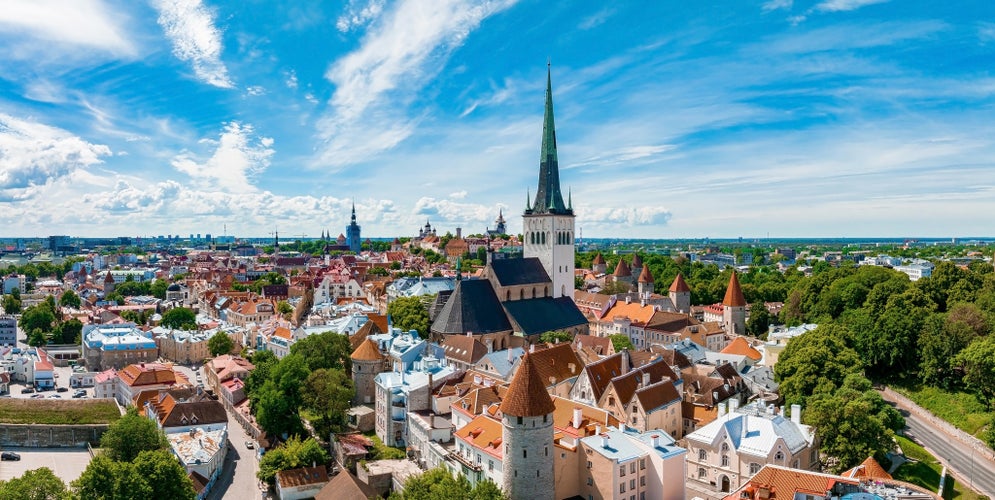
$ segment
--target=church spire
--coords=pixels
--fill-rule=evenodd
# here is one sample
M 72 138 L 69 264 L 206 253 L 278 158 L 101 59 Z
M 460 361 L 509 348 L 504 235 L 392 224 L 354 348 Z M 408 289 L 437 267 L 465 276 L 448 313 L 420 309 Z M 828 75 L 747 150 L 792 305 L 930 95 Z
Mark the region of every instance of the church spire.
M 539 180 L 536 198 L 531 208 L 531 213 L 570 214 L 569 209 L 564 205 L 559 182 L 558 165 L 551 85 L 551 70 L 547 64 L 547 85 L 545 97 L 545 106 L 541 149 L 540 154 L 540 167 Z
M 351 221 L 354 225 L 356 222 L 356 217 L 355 204 L 353 199 L 352 206 L 351 217 Z

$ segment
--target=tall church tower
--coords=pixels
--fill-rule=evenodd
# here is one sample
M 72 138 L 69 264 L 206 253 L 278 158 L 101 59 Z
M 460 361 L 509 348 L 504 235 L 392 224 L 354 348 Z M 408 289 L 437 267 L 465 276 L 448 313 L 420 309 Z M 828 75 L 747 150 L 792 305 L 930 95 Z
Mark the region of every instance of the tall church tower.
M 523 217 L 524 258 L 535 257 L 539 259 L 552 281 L 552 297 L 568 296 L 572 299 L 574 295 L 574 247 L 575 217 L 569 195 L 568 203 L 564 205 L 559 179 L 550 72 L 548 68 L 538 186 L 534 203 L 527 199 L 527 205 Z
M 361 237 L 360 235 L 361 229 L 357 222 L 354 202 L 352 205 L 351 221 L 346 230 L 347 237 L 346 238 L 349 249 L 351 251 L 358 255 L 361 251 Z

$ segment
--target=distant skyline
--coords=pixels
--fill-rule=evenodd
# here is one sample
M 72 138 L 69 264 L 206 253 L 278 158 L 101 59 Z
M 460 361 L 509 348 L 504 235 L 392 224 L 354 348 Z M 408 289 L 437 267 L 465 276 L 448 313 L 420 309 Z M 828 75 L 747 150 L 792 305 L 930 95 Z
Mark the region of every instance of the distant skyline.
M 546 62 L 551 61 L 561 183 L 570 192 L 583 236 L 656 239 L 832 237 L 836 238 L 995 235 L 995 75 L 995 3 L 989 1 L 779 0 L 732 2 L 634 2 L 399 0 L 312 2 L 181 0 L 5 0 L 0 22 L 0 235 L 142 236 L 205 233 L 263 237 L 276 228 L 289 239 L 344 233 L 353 198 L 364 237 L 411 236 L 428 220 L 442 232 L 482 233 L 503 208 L 510 232 L 519 233 L 526 192 L 537 186 Z

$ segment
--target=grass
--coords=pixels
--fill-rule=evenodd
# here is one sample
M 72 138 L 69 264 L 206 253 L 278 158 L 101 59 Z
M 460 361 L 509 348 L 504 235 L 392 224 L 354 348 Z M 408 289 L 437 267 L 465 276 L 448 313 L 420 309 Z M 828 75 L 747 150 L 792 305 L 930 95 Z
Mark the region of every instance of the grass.
M 386 459 L 402 459 L 406 458 L 406 452 L 401 448 L 386 446 L 375 433 L 363 434 L 372 440 L 373 444 L 373 450 L 370 459 L 371 461 Z
M 942 469 L 942 465 L 927 451 L 919 445 L 904 437 L 897 436 L 896 440 L 907 458 L 914 461 L 903 463 L 892 475 L 896 479 L 920 486 L 934 492 L 938 490 Z M 976 493 L 965 486 L 958 483 L 948 474 L 946 478 L 943 498 L 947 500 L 979 500 L 987 498 Z
M 916 388 L 904 387 L 893 387 L 894 389 L 943 420 L 974 436 L 979 437 L 987 424 L 991 421 L 991 413 L 977 399 L 972 393 L 956 391 L 948 391 L 935 387 L 921 386 Z
M 0 422 L 7 424 L 35 424 L 58 425 L 108 424 L 120 418 L 120 412 L 117 406 L 113 401 L 101 400 L 67 400 L 2 398 L 0 402 Z

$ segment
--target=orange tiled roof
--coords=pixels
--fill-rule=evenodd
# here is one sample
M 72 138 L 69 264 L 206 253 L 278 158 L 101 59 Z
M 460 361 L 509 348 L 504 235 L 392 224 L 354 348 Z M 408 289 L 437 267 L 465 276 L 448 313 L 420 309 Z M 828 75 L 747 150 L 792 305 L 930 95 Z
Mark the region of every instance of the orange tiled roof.
M 643 267 L 639 277 L 638 278 L 638 283 L 654 283 L 654 280 L 648 266 Z
M 288 328 L 284 327 L 277 327 L 275 330 L 273 335 L 287 340 L 292 340 L 292 332 Z
M 520 367 L 513 378 L 508 391 L 500 407 L 502 413 L 513 416 L 538 416 L 552 413 L 555 408 L 546 389 L 546 383 L 542 380 L 533 360 L 533 354 L 527 353 L 522 358 Z
M 758 361 L 762 358 L 762 354 L 751 346 L 749 344 L 743 337 L 737 337 L 727 346 L 721 350 L 721 353 L 726 354 L 743 355 L 754 361 Z
M 851 481 L 835 476 L 796 469 L 767 465 L 749 480 L 749 485 L 758 490 L 766 490 L 770 493 L 769 498 L 793 498 L 796 493 L 801 493 L 821 497 L 825 496 L 827 491 L 831 491 L 836 483 L 857 484 L 857 480 Z M 762 493 L 759 497 L 763 497 Z
M 455 435 L 473 445 L 498 458 L 503 458 L 503 447 L 501 447 L 503 431 L 502 424 L 487 416 L 479 415 L 454 433 Z
M 734 270 L 731 275 L 725 296 L 723 300 L 723 305 L 731 307 L 741 307 L 747 305 L 744 297 L 737 277 L 737 273 Z
M 614 276 L 619 277 L 624 277 L 631 276 L 631 271 L 629 267 L 625 262 L 624 259 L 620 259 L 614 271 Z
M 156 384 L 174 384 L 177 380 L 175 372 L 169 367 L 165 365 L 154 363 L 143 363 L 129 365 L 117 373 L 123 382 L 132 387 L 136 386 Z
M 617 318 L 627 318 L 634 323 L 646 325 L 653 316 L 656 311 L 655 307 L 651 305 L 643 305 L 638 302 L 627 303 L 623 301 L 615 304 L 603 315 L 601 319 L 607 321 L 612 321 Z
M 689 287 L 685 281 L 681 273 L 678 273 L 672 284 L 669 289 L 670 292 L 682 293 L 691 291 Z
M 871 456 L 859 465 L 841 474 L 841 476 L 849 478 L 866 479 L 885 479 L 890 480 L 894 478 Z
M 371 339 L 367 339 L 359 345 L 353 352 L 350 357 L 354 360 L 363 361 L 376 361 L 381 360 L 385 357 L 379 350 L 375 342 Z
M 592 265 L 602 265 L 606 264 L 605 260 L 600 252 L 598 252 L 594 258 L 592 262 Z

